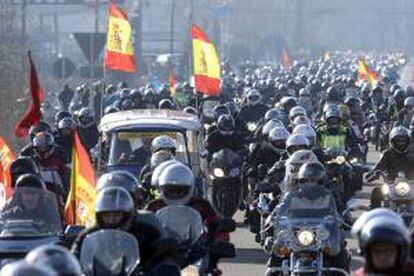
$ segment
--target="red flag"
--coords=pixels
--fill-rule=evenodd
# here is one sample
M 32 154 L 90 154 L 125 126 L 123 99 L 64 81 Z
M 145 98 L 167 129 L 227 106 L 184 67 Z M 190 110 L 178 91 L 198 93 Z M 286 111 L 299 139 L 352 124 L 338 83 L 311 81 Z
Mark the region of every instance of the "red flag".
M 30 77 L 29 77 L 31 97 L 31 101 L 29 109 L 25 116 L 24 116 L 16 126 L 14 132 L 17 137 L 22 138 L 28 135 L 30 127 L 39 123 L 41 119 L 41 115 L 40 106 L 44 96 L 43 91 L 40 85 L 38 78 L 36 69 L 31 56 L 30 52 L 29 50 L 28 54 L 30 66 Z
M 293 63 L 291 58 L 290 57 L 287 47 L 286 43 L 283 47 L 281 54 L 281 62 L 284 68 L 289 71 L 293 67 Z

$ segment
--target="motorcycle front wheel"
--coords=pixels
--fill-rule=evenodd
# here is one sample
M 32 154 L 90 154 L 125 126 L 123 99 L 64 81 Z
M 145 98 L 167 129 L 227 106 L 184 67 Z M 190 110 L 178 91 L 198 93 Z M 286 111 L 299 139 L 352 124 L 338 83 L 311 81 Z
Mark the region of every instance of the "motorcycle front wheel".
M 210 193 L 211 200 L 213 207 L 218 214 L 223 218 L 227 218 L 228 219 L 232 218 L 237 211 L 241 203 L 242 195 L 242 184 L 238 181 L 234 182 L 230 181 L 226 183 L 213 183 L 210 190 L 211 194 Z

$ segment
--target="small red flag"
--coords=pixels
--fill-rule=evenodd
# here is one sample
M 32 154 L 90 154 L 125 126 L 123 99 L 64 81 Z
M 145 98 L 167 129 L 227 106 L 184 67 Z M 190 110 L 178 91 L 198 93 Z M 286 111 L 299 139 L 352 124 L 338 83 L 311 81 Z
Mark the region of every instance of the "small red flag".
M 293 66 L 293 62 L 291 58 L 290 57 L 287 47 L 286 43 L 283 47 L 281 54 L 281 62 L 283 66 L 286 70 L 290 71 Z
M 25 115 L 16 126 L 14 132 L 15 136 L 22 138 L 28 135 L 30 127 L 39 123 L 42 117 L 40 109 L 41 105 L 41 101 L 43 100 L 44 94 L 39 82 L 37 72 L 33 61 L 29 50 L 28 54 L 30 66 L 30 75 L 29 80 L 30 84 L 31 100 L 30 106 L 28 111 Z

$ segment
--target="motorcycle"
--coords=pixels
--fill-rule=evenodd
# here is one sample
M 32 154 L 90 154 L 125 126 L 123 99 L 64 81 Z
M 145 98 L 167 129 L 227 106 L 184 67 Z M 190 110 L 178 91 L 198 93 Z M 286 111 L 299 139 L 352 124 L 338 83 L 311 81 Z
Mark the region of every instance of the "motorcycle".
M 87 235 L 82 245 L 80 256 L 80 263 L 86 276 L 105 275 L 111 276 L 132 275 L 136 272 L 140 262 L 140 255 L 138 241 L 134 236 L 126 232 L 112 229 L 105 229 Z
M 381 193 L 381 198 L 375 197 L 371 197 L 371 208 L 382 207 L 388 208 L 401 215 L 407 225 L 410 225 L 414 215 L 414 181 L 408 180 L 403 172 L 399 172 L 398 176 L 395 180 L 391 181 L 385 179 L 380 189 Z M 383 172 L 377 172 L 375 174 L 379 175 Z
M 6 204 L 2 210 L 0 216 L 0 267 L 10 262 L 24 258 L 27 253 L 36 247 L 47 244 L 57 244 L 61 242 L 63 237 L 63 231 L 58 206 L 55 195 L 48 191 L 40 189 L 26 187 L 22 187 L 15 190 L 12 198 Z
M 242 199 L 243 190 L 242 159 L 240 155 L 229 149 L 223 149 L 213 154 L 212 158 L 209 164 L 209 168 L 208 173 L 209 177 L 209 196 L 215 210 L 224 218 L 232 218 L 240 206 Z
M 268 268 L 266 275 L 327 275 L 331 272 L 347 275 L 350 274 L 344 269 L 339 267 L 335 267 L 333 260 L 342 254 L 348 252 L 343 248 L 343 238 L 341 232 L 341 217 L 330 214 L 323 209 L 297 209 L 288 217 L 269 217 L 269 220 L 273 221 L 274 229 L 273 233 L 274 237 L 268 237 L 265 244 L 265 248 L 268 248 L 269 253 L 271 252 L 279 257 L 280 263 Z

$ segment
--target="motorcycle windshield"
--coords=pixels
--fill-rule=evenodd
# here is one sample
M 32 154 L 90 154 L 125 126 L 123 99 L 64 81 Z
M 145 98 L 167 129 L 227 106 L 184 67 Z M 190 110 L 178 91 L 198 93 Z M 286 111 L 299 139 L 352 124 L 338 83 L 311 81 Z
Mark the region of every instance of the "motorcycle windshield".
M 110 276 L 115 275 L 128 275 L 134 271 L 140 262 L 140 253 L 137 239 L 132 235 L 126 232 L 110 229 L 105 229 L 87 235 L 82 244 L 80 255 L 80 263 L 83 268 L 86 275 L 106 275 Z
M 216 167 L 231 168 L 239 166 L 241 163 L 241 159 L 240 155 L 231 150 L 226 148 L 221 150 L 217 152 L 213 155 L 213 160 L 211 164 Z
M 168 206 L 163 208 L 155 213 L 160 220 L 163 227 L 166 231 L 168 236 L 175 239 L 180 243 L 193 243 L 197 242 L 203 233 L 203 224 L 202 219 L 200 215 L 197 211 L 190 207 L 186 206 Z
M 25 187 L 20 188 L 15 188 L 13 196 L 6 204 L 0 214 L 0 237 L 19 237 L 44 236 L 56 234 L 62 232 L 62 226 L 58 206 L 55 195 L 48 191 L 41 189 Z
M 294 219 L 309 218 L 323 218 L 330 215 L 336 215 L 335 206 L 332 206 L 331 201 L 331 196 L 325 196 L 315 200 L 311 200 L 304 198 L 293 198 L 290 207 L 287 211 L 287 216 Z

